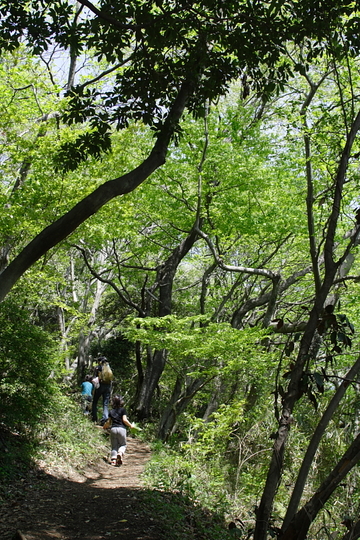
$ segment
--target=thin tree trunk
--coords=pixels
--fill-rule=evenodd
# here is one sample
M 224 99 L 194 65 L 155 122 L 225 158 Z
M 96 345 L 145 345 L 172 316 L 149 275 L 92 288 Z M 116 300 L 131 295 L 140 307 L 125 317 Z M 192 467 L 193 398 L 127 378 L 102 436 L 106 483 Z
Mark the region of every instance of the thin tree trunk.
M 360 460 L 360 434 L 359 434 L 333 470 L 328 476 L 313 496 L 293 518 L 288 527 L 281 536 L 281 540 L 304 540 L 307 536 L 309 528 L 319 512 L 339 485 L 349 472 Z
M 317 326 L 319 318 L 328 290 L 323 288 L 322 295 L 317 297 L 317 301 L 311 312 L 307 327 L 302 339 L 298 356 L 294 369 L 292 371 L 291 379 L 286 393 L 283 397 L 283 406 L 277 433 L 277 437 L 274 443 L 272 455 L 267 477 L 260 505 L 258 510 L 254 538 L 254 540 L 266 540 L 267 536 L 268 524 L 271 516 L 273 501 L 281 479 L 285 447 L 288 437 L 294 405 L 301 395 L 299 388 L 305 364 L 308 358 L 308 354 Z
M 197 238 L 198 217 L 196 217 L 195 223 L 192 229 L 185 239 L 175 248 L 168 259 L 159 267 L 157 277 L 157 282 L 159 286 L 159 301 L 158 316 L 161 317 L 171 314 L 172 306 L 172 294 L 173 284 L 177 269 L 181 261 L 193 246 Z M 140 389 L 138 402 L 136 408 L 136 414 L 138 419 L 144 419 L 150 416 L 151 403 L 152 397 L 165 367 L 167 354 L 166 350 L 154 351 L 152 360 L 147 362 L 142 385 Z
M 204 379 L 194 379 L 186 378 L 185 383 L 185 387 L 182 391 L 182 386 L 183 380 L 179 377 L 178 377 L 175 384 L 174 390 L 169 403 L 163 414 L 159 425 L 158 436 L 162 441 L 166 441 L 173 432 L 175 427 L 177 418 L 186 408 L 194 396 L 209 380 L 205 381 Z
M 339 219 L 341 198 L 348 164 L 353 143 L 360 127 L 360 112 L 359 112 L 348 135 L 339 164 L 335 181 L 334 197 L 332 209 L 328 223 L 328 227 L 324 247 L 324 261 L 325 271 L 322 284 L 316 295 L 313 308 L 311 310 L 307 326 L 302 338 L 299 351 L 287 390 L 282 397 L 282 413 L 279 421 L 277 435 L 273 448 L 271 460 L 263 493 L 257 514 L 255 527 L 254 540 L 266 540 L 267 536 L 268 526 L 271 516 L 274 498 L 281 479 L 285 448 L 290 428 L 292 414 L 295 404 L 301 395 L 300 384 L 304 368 L 309 359 L 309 353 L 325 301 L 333 284 L 336 272 L 346 258 L 356 239 L 358 229 L 351 239 L 341 258 L 336 263 L 333 258 L 333 253 L 335 242 L 336 227 Z
M 360 356 L 347 374 L 331 400 L 318 425 L 313 435 L 308 447 L 298 474 L 298 477 L 288 506 L 286 515 L 283 523 L 282 530 L 286 530 L 290 522 L 297 510 L 303 491 L 309 471 L 313 462 L 314 456 L 317 450 L 322 436 L 339 404 L 352 380 L 356 376 L 360 369 Z
M 80 330 L 78 350 L 78 357 L 77 378 L 79 385 L 85 376 L 85 371 L 88 366 L 88 362 L 89 352 L 92 335 L 92 328 L 96 319 L 96 315 L 100 305 L 101 298 L 108 284 L 98 280 L 96 282 L 96 288 L 86 326 L 85 326 Z M 92 285 L 91 280 L 89 280 L 86 291 L 84 292 L 82 306 L 84 313 L 86 313 L 90 301 L 90 297 L 92 293 Z M 105 254 L 101 252 L 98 261 L 102 269 L 105 262 Z M 77 296 L 77 292 L 74 285 L 75 283 L 75 277 L 72 273 L 73 292 L 74 300 Z
M 356 539 L 360 538 L 360 520 L 359 520 L 354 524 L 353 524 L 349 531 L 343 536 L 341 540 L 358 540 Z
M 148 363 L 144 376 L 142 385 L 140 389 L 138 401 L 136 408 L 136 415 L 139 420 L 142 420 L 150 417 L 151 413 L 151 403 L 154 392 L 157 387 L 166 363 L 166 351 L 163 349 L 154 352 L 150 363 Z

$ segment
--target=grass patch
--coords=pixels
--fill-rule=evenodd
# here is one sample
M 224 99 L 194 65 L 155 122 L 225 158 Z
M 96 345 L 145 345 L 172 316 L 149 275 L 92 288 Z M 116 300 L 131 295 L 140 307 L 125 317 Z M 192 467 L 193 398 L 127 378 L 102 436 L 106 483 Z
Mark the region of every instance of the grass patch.
M 230 531 L 222 516 L 208 510 L 197 504 L 189 498 L 179 493 L 147 489 L 140 493 L 143 509 L 148 515 L 154 516 L 158 522 L 161 522 L 162 529 L 165 530 L 164 539 L 171 537 L 172 540 L 229 540 L 234 538 L 234 531 Z M 241 531 L 237 529 L 240 536 Z
M 77 397 L 64 395 L 59 392 L 48 405 L 47 412 L 42 417 L 36 429 L 22 424 L 17 427 L 10 428 L 0 424 L 0 504 L 4 501 L 17 496 L 17 482 L 24 482 L 27 477 L 38 473 L 40 467 L 49 468 L 55 465 L 74 469 L 81 472 L 86 465 L 99 459 L 99 456 L 107 452 L 108 441 L 103 432 L 94 427 L 88 417 L 83 415 Z

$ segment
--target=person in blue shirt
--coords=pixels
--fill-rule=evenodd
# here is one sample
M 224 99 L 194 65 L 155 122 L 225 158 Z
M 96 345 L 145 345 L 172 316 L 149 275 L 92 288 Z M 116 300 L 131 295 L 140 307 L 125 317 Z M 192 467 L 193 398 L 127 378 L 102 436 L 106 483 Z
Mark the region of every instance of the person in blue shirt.
M 81 391 L 82 405 L 83 413 L 86 415 L 90 414 L 91 410 L 92 400 L 93 389 L 92 378 L 90 375 L 86 375 L 84 380 L 81 385 Z

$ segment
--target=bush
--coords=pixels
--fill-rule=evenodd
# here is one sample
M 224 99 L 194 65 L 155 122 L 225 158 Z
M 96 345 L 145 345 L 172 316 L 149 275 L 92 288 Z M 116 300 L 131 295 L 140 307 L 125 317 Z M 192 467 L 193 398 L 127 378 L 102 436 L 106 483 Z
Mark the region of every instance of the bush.
M 33 324 L 28 313 L 12 302 L 7 301 L 0 304 L 0 363 L 1 367 L 0 384 L 1 415 L 0 422 L 10 429 L 18 431 L 30 430 L 37 425 L 48 405 L 48 401 L 55 390 L 56 344 L 49 334 Z

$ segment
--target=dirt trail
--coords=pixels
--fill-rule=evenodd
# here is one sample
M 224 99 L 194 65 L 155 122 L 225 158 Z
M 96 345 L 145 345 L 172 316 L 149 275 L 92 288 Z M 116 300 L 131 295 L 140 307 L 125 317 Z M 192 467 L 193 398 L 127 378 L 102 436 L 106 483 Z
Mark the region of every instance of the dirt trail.
M 157 521 L 156 516 L 152 517 L 149 508 L 145 509 L 142 500 L 142 489 L 140 476 L 150 456 L 150 450 L 146 445 L 137 439 L 129 437 L 124 463 L 121 467 L 113 467 L 108 464 L 105 457 L 95 465 L 88 468 L 81 474 L 56 468 L 41 471 L 30 481 L 24 480 L 23 494 L 12 504 L 1 508 L 0 525 L 0 538 L 10 540 L 18 529 L 28 540 L 73 540 L 79 538 L 86 540 L 158 540 L 167 536 Z

